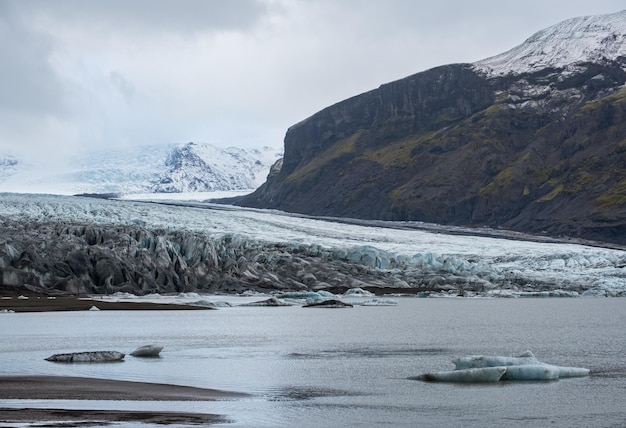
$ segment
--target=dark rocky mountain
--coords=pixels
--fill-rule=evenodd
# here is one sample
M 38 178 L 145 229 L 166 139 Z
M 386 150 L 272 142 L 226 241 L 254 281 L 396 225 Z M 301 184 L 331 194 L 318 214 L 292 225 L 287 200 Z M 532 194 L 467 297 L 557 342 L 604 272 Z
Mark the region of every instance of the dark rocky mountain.
M 285 136 L 283 164 L 277 164 L 264 184 L 253 194 L 237 199 L 234 204 L 316 215 L 391 220 L 413 220 L 458 225 L 484 225 L 537 233 L 578 237 L 626 244 L 626 25 L 626 10 L 615 14 L 572 19 L 539 32 L 512 51 L 472 64 L 452 64 L 424 71 L 338 103 L 291 127 Z

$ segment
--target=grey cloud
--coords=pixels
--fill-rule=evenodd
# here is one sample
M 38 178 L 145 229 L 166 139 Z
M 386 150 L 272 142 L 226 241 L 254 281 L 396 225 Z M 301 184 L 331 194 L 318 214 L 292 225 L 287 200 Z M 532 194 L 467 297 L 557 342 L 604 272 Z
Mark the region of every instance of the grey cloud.
M 54 112 L 59 113 L 64 109 L 61 80 L 57 77 L 48 60 L 53 51 L 52 41 L 44 35 L 37 32 L 21 24 L 19 20 L 15 19 L 14 10 L 8 2 L 0 2 L 0 58 L 2 62 L 0 69 L 0 108 L 12 113 L 39 114 L 46 112 Z
M 131 101 L 134 95 L 135 91 L 135 86 L 120 73 L 118 72 L 110 72 L 109 75 L 109 79 L 111 83 L 121 95 L 125 98 L 127 102 Z
M 143 31 L 170 31 L 178 33 L 191 33 L 216 30 L 245 29 L 255 24 L 270 8 L 266 3 L 258 0 L 241 0 L 231 1 L 209 0 L 99 0 L 31 0 L 27 3 L 30 7 L 21 9 L 27 14 L 33 11 L 40 14 L 46 14 L 55 21 L 63 21 L 82 24 L 86 26 L 104 26 L 119 30 Z

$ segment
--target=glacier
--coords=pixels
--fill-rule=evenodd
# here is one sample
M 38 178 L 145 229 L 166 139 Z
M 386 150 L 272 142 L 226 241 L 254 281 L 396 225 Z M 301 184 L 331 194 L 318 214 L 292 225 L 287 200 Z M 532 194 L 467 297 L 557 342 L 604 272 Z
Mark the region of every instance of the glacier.
M 210 144 L 189 142 L 184 144 L 174 144 L 158 146 L 150 145 L 95 151 L 76 152 L 64 165 L 48 165 L 39 160 L 0 154 L 0 191 L 32 193 L 75 194 L 79 193 L 110 194 L 192 193 L 224 191 L 252 191 L 264 182 L 272 166 L 282 155 L 281 151 L 270 147 L 251 148 L 219 147 Z
M 309 292 L 330 297 L 354 289 L 377 293 L 413 294 L 417 291 L 435 297 L 626 296 L 626 254 L 625 250 L 536 237 L 528 241 L 513 233 L 511 240 L 500 230 L 497 236 L 487 236 L 485 231 L 449 230 L 441 226 L 399 222 L 339 222 L 284 213 L 203 203 L 176 205 L 134 201 L 46 195 L 0 194 L 0 282 L 5 285 L 47 291 L 81 294 L 109 294 L 124 292 L 139 295 L 192 292 L 236 294 L 251 291 L 276 294 L 300 291 L 303 298 L 314 297 Z

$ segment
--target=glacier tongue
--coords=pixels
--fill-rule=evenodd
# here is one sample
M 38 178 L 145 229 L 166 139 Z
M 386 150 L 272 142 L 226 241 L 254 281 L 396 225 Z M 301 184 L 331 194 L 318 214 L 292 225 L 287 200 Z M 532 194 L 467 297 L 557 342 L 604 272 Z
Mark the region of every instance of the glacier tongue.
M 349 289 L 370 291 L 374 288 L 388 288 L 397 292 L 417 290 L 437 296 L 468 296 L 579 295 L 626 296 L 626 251 L 569 244 L 543 243 L 478 236 L 450 235 L 410 229 L 337 223 L 274 212 L 207 204 L 184 206 L 72 197 L 2 194 L 0 208 L 0 283 L 10 286 L 30 286 L 41 289 L 80 293 L 108 294 L 118 292 L 138 294 L 190 292 L 194 291 L 238 293 L 248 290 L 268 292 L 306 291 L 342 293 Z
M 584 62 L 603 63 L 607 61 L 614 61 L 626 56 L 626 9 L 614 14 L 591 16 L 570 19 L 540 31 L 536 33 L 520 45 L 502 54 L 479 61 L 474 64 L 477 69 L 491 75 L 521 74 L 535 71 L 546 68 L 568 69 Z

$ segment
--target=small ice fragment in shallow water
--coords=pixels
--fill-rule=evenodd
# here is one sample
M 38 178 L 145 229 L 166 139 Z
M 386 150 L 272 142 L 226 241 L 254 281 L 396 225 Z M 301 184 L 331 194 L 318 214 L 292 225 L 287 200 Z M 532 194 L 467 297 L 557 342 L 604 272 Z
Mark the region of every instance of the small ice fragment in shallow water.
M 45 359 L 45 360 L 55 362 L 76 363 L 81 362 L 111 362 L 122 361 L 126 354 L 115 351 L 95 351 L 93 352 L 81 352 L 69 353 L 55 354 Z
M 158 357 L 160 353 L 163 348 L 162 346 L 150 345 L 145 345 L 138 348 L 131 353 L 132 356 L 137 357 Z
M 89 310 L 90 311 L 100 311 L 100 309 L 96 306 L 94 305 L 90 307 Z
M 395 306 L 398 304 L 396 300 L 390 299 L 380 299 L 376 298 L 374 299 L 373 299 L 361 302 L 351 302 L 352 305 L 371 306 Z
M 278 297 L 282 298 L 295 299 L 320 299 L 324 297 L 321 293 L 308 291 L 298 291 L 294 292 L 288 292 L 280 294 Z M 333 294 L 332 297 L 336 297 Z
M 476 368 L 428 373 L 423 374 L 418 377 L 419 380 L 438 382 L 498 382 L 507 369 L 504 367 L 485 367 L 483 368 Z
M 373 297 L 376 295 L 375 294 L 366 290 L 356 287 L 358 288 L 352 288 L 346 291 L 343 295 L 345 297 Z

